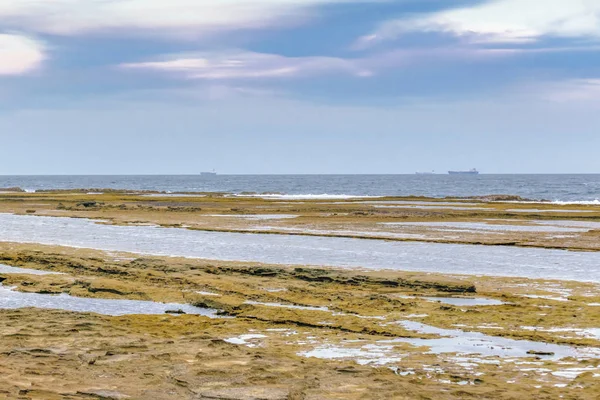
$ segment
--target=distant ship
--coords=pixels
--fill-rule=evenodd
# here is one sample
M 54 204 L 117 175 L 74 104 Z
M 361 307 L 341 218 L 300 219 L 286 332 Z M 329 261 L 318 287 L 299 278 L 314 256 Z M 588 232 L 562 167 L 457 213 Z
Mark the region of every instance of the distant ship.
M 429 172 L 417 172 L 414 174 L 419 175 L 433 175 L 436 173 L 433 171 Z
M 478 175 L 479 173 L 479 171 L 475 168 L 472 169 L 468 171 L 449 171 L 447 172 L 451 175 Z
M 213 177 L 217 175 L 216 171 L 214 169 L 213 171 L 207 172 L 201 172 L 201 174 L 199 175 L 206 177 Z

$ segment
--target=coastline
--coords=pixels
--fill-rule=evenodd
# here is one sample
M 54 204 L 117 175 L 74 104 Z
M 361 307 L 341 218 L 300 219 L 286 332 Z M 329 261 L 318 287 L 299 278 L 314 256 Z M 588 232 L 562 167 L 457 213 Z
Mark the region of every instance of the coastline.
M 104 236 L 90 227 L 110 228 L 114 235 L 126 228 L 131 242 L 136 242 L 135 229 L 164 229 L 153 245 L 166 245 L 169 236 L 179 231 L 183 248 L 215 247 L 219 237 L 195 245 L 186 234 L 200 231 L 245 232 L 244 239 L 268 249 L 266 239 L 252 241 L 258 231 L 268 229 L 269 236 L 292 245 L 295 234 L 326 243 L 332 240 L 355 240 L 369 248 L 396 243 L 392 235 L 421 235 L 407 238 L 427 251 L 432 247 L 454 245 L 434 242 L 444 235 L 460 235 L 467 249 L 479 249 L 488 256 L 496 248 L 525 251 L 530 244 L 541 254 L 551 254 L 551 246 L 561 243 L 569 254 L 597 257 L 596 223 L 600 223 L 600 207 L 540 204 L 416 198 L 288 200 L 207 195 L 166 198 L 116 192 L 0 193 L 0 213 L 15 220 L 14 230 L 31 225 L 30 243 L 0 242 L 0 264 L 61 274 L 0 273 L 1 286 L 19 293 L 87 299 L 168 303 L 171 314 L 114 316 L 39 308 L 0 309 L 2 383 L 6 397 L 40 399 L 74 397 L 190 399 L 201 398 L 338 399 L 419 397 L 513 399 L 533 394 L 553 399 L 568 396 L 592 400 L 599 389 L 600 363 L 600 285 L 596 282 L 489 276 L 457 273 L 458 269 L 414 272 L 309 265 L 309 259 L 290 246 L 291 263 L 278 264 L 181 257 L 182 253 L 166 256 L 38 244 L 49 233 L 32 222 L 58 227 L 56 236 L 67 234 L 70 221 L 82 226 L 82 238 Z M 215 310 L 217 318 L 181 313 L 176 304 Z M 49 365 L 64 378 L 50 380 Z M 363 232 L 364 238 L 350 238 L 350 232 Z M 233 249 L 244 244 L 224 244 Z
M 35 193 L 0 193 L 0 213 L 56 217 L 72 217 L 106 221 L 115 225 L 131 226 L 147 224 L 210 232 L 273 234 L 296 236 L 334 237 L 413 242 L 529 247 L 581 251 L 600 251 L 600 241 L 596 240 L 600 232 L 600 206 L 579 204 L 559 205 L 552 203 L 514 203 L 513 196 L 483 197 L 507 199 L 500 201 L 486 201 L 479 199 L 442 199 L 418 197 L 386 197 L 362 199 L 285 200 L 256 197 L 231 197 L 220 194 L 209 194 L 161 197 L 149 196 L 145 193 L 113 192 L 83 192 L 79 190 Z M 573 221 L 575 225 L 590 221 L 589 229 L 565 234 L 564 221 Z M 477 229 L 469 229 L 467 223 L 490 225 L 475 225 Z M 539 227 L 546 225 L 552 226 L 553 221 L 557 224 L 554 229 Z M 443 222 L 449 223 L 447 227 L 436 226 Z M 497 234 L 504 224 L 506 231 Z

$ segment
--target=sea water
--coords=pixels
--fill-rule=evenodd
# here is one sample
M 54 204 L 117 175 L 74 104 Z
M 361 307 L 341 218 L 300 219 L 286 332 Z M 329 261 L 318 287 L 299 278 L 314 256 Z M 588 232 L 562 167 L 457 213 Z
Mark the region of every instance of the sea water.
M 580 202 L 600 205 L 600 174 L 580 175 L 493 175 L 461 176 L 441 174 L 437 175 L 223 175 L 207 177 L 199 175 L 160 176 L 0 176 L 0 188 L 19 187 L 28 190 L 88 188 L 108 188 L 130 190 L 147 190 L 171 192 L 212 192 L 241 193 L 246 192 L 283 194 L 287 198 L 336 198 L 341 199 L 350 196 L 425 196 L 429 197 L 466 196 L 497 194 L 511 194 L 533 199 L 544 199 L 560 202 Z

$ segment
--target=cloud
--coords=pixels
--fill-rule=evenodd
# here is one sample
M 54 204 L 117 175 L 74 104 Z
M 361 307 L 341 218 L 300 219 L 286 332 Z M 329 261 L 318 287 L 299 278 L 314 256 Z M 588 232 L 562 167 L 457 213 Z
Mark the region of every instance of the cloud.
M 520 49 L 505 48 L 488 49 L 465 47 L 438 47 L 436 48 L 420 48 L 393 50 L 374 53 L 366 57 L 352 58 L 343 58 L 316 56 L 298 57 L 288 57 L 276 54 L 259 53 L 241 50 L 171 55 L 159 60 L 120 64 L 119 68 L 126 70 L 142 70 L 166 73 L 178 78 L 220 81 L 233 80 L 272 79 L 295 78 L 299 77 L 340 74 L 363 78 L 372 76 L 401 67 L 406 67 L 435 62 L 458 60 L 467 60 L 479 62 L 492 61 L 496 59 L 509 57 L 522 53 Z
M 259 28 L 276 25 L 284 25 L 292 20 L 305 17 L 312 7 L 325 4 L 355 2 L 359 0 L 130 0 L 2 0 L 0 4 L 0 19 L 16 28 L 34 30 L 38 32 L 62 35 L 70 35 L 94 32 L 110 32 L 121 29 L 142 31 L 155 34 L 197 35 L 216 30 Z
M 540 91 L 542 93 L 542 97 L 548 100 L 560 103 L 600 103 L 600 79 L 572 79 L 560 82 L 555 82 L 544 85 Z
M 265 79 L 284 78 L 341 73 L 363 77 L 370 76 L 373 72 L 360 66 L 360 60 L 349 60 L 331 57 L 286 57 L 280 55 L 241 51 L 174 56 L 167 60 L 146 62 L 123 64 L 119 67 L 126 69 L 139 69 L 172 73 L 190 79 L 221 80 L 250 79 Z
M 466 37 L 471 41 L 479 42 L 518 43 L 533 42 L 543 36 L 552 36 L 568 38 L 589 38 L 600 39 L 600 0 L 492 0 L 475 6 L 460 8 L 385 22 L 374 32 L 359 39 L 357 46 L 363 48 L 382 41 L 392 40 L 405 33 L 412 32 L 439 32 L 452 34 L 459 37 Z
M 41 43 L 33 39 L 23 36 L 11 34 L 0 34 L 0 76 L 5 75 L 20 75 L 28 73 L 40 67 L 45 58 L 44 47 Z

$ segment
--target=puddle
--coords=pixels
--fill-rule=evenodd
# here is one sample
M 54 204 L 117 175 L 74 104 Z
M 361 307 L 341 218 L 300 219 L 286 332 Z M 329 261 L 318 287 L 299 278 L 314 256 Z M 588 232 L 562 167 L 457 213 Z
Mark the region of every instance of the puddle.
M 492 324 L 486 324 L 482 325 L 476 326 L 477 329 L 485 329 L 500 330 L 504 330 L 504 328 L 500 326 Z
M 374 198 L 378 198 L 382 196 L 360 196 L 340 194 L 233 194 L 232 197 L 241 197 L 258 198 L 278 200 L 346 200 L 355 199 Z
M 128 300 L 120 300 L 98 299 L 74 297 L 66 294 L 55 295 L 19 292 L 0 285 L 0 309 L 15 309 L 33 307 L 38 308 L 63 310 L 77 312 L 87 312 L 113 316 L 146 314 L 164 314 L 168 311 L 177 311 L 181 310 L 187 314 L 201 315 L 211 317 L 216 317 L 216 310 L 196 307 L 186 304 L 164 303 L 160 303 L 148 301 Z
M 224 341 L 229 343 L 239 345 L 243 345 L 252 348 L 260 346 L 260 340 L 268 337 L 261 334 L 246 334 L 241 336 L 225 339 Z
M 211 292 L 203 291 L 196 291 L 196 293 L 201 295 L 208 296 L 219 297 L 222 295 L 220 294 Z
M 273 264 L 353 267 L 379 270 L 383 269 L 475 275 L 504 276 L 600 282 L 600 253 L 516 247 L 488 246 L 355 239 L 351 238 L 323 237 L 194 231 L 180 228 L 165 228 L 153 226 L 117 226 L 100 224 L 88 219 L 0 214 L 0 241 L 57 245 L 162 256 L 175 256 L 219 260 L 269 263 Z
M 481 206 L 483 203 L 463 202 L 444 202 L 442 201 L 438 202 L 416 201 L 362 201 L 353 203 L 360 204 L 383 205 L 396 205 L 419 206 L 435 206 L 433 207 L 442 206 L 461 206 L 459 207 L 468 206 Z M 353 204 L 351 203 L 333 203 L 336 204 Z
M 533 221 L 535 224 L 540 225 L 562 227 L 580 228 L 595 229 L 600 229 L 600 222 L 588 221 L 579 221 L 559 220 L 554 221 Z
M 347 359 L 351 359 L 361 365 L 383 365 L 400 362 L 403 355 L 394 351 L 394 345 L 385 345 L 369 344 L 358 348 L 353 348 L 329 345 L 321 346 L 313 350 L 299 353 L 297 355 L 309 358 L 315 358 L 332 360 Z
M 569 226 L 554 226 L 554 224 L 541 224 L 545 226 L 533 225 L 518 225 L 496 224 L 480 223 L 458 222 L 410 222 L 396 223 L 381 223 L 386 226 L 407 227 L 441 228 L 441 230 L 458 229 L 473 233 L 480 231 L 495 231 L 518 232 L 557 232 L 582 233 L 590 230 L 583 227 Z
M 190 198 L 206 197 L 206 195 L 200 194 L 191 194 L 165 193 L 154 193 L 152 194 L 144 194 L 140 196 L 145 197 L 155 197 L 159 198 L 164 197 L 173 197 L 177 198 L 182 197 L 192 197 Z
M 298 218 L 300 215 L 282 214 L 255 214 L 239 215 L 217 214 L 213 214 L 205 216 L 209 217 L 236 218 L 250 220 L 270 220 L 287 219 L 291 219 Z
M 597 211 L 587 210 L 554 210 L 544 209 L 546 210 L 538 209 L 507 209 L 506 212 L 525 213 L 531 212 L 538 213 L 546 213 L 550 212 L 559 213 L 592 213 Z
M 438 335 L 443 337 L 434 339 L 400 338 L 379 341 L 375 343 L 357 347 L 355 343 L 344 342 L 339 344 L 325 344 L 317 347 L 312 350 L 298 353 L 299 356 L 327 359 L 351 359 L 360 364 L 384 365 L 398 362 L 404 357 L 417 351 L 419 347 L 429 347 L 428 353 L 443 354 L 458 354 L 462 356 L 455 359 L 466 365 L 483 364 L 499 364 L 499 357 L 504 359 L 515 358 L 539 358 L 545 360 L 559 360 L 567 357 L 588 358 L 597 358 L 600 354 L 600 349 L 590 348 L 574 348 L 567 346 L 489 336 L 481 333 L 437 328 L 412 321 L 404 321 L 399 323 L 407 329 L 421 333 Z M 416 347 L 414 350 L 398 349 L 397 344 L 409 344 Z M 491 360 L 479 357 L 495 357 Z M 539 355 L 543 353 L 548 355 Z
M 17 274 L 40 275 L 63 275 L 62 273 L 39 270 L 7 266 L 0 263 L 0 274 Z
M 478 230 L 456 229 L 436 228 L 431 231 L 438 232 L 449 232 L 460 233 L 464 234 L 467 233 L 480 234 L 484 233 L 487 235 L 504 235 L 508 232 L 504 231 L 488 231 Z M 456 236 L 453 238 L 459 239 L 460 237 L 461 236 Z
M 262 290 L 264 290 L 269 293 L 277 293 L 284 292 L 288 290 L 287 288 L 262 288 Z
M 306 234 L 321 235 L 350 236 L 370 237 L 377 238 L 415 239 L 425 239 L 428 237 L 422 234 L 402 233 L 391 232 L 369 231 L 334 230 L 311 229 L 288 227 L 257 226 L 256 229 L 265 230 L 274 230 L 284 232 L 289 232 Z
M 460 330 L 454 330 L 438 328 L 413 321 L 404 321 L 400 323 L 406 329 L 425 334 L 433 334 L 442 336 L 442 338 L 432 339 L 419 339 L 401 338 L 382 342 L 387 343 L 395 343 L 399 342 L 411 344 L 415 346 L 425 346 L 430 348 L 430 352 L 438 354 L 445 353 L 478 354 L 483 356 L 512 357 L 522 358 L 529 357 L 539 357 L 543 359 L 549 359 L 556 360 L 568 357 L 599 357 L 600 349 L 577 349 L 567 346 L 522 340 L 517 340 L 487 335 L 477 332 L 467 332 Z M 540 355 L 530 354 L 533 352 L 546 355 Z
M 568 298 L 540 295 L 531 295 L 525 294 L 520 296 L 533 299 L 542 299 L 555 301 L 562 302 L 568 302 L 569 300 Z
M 440 302 L 440 303 L 458 306 L 491 306 L 507 304 L 499 300 L 483 298 L 472 298 L 450 297 L 423 297 L 423 298 L 433 302 Z
M 270 307 L 283 308 L 303 310 L 316 311 L 322 311 L 329 312 L 330 310 L 326 307 L 320 307 L 302 306 L 285 304 L 277 303 L 267 303 L 252 301 L 245 301 L 244 304 L 255 305 Z
M 589 372 L 596 372 L 600 371 L 600 368 L 590 366 L 582 368 L 568 368 L 563 370 L 552 372 L 552 375 L 563 378 L 567 379 L 572 380 L 576 379 L 579 375 Z M 557 386 L 559 385 L 554 385 Z
M 470 210 L 483 210 L 494 211 L 494 209 L 482 207 L 467 207 L 451 206 L 447 206 L 441 205 L 443 206 L 419 205 L 373 205 L 373 207 L 378 208 L 382 208 L 403 209 L 408 208 L 417 209 L 421 209 L 428 210 L 426 209 L 441 210 L 457 210 L 461 211 Z
M 524 326 L 520 328 L 525 330 L 537 332 L 559 333 L 563 333 L 572 334 L 565 337 L 575 338 L 578 337 L 591 339 L 600 340 L 600 328 L 542 328 L 531 326 Z

